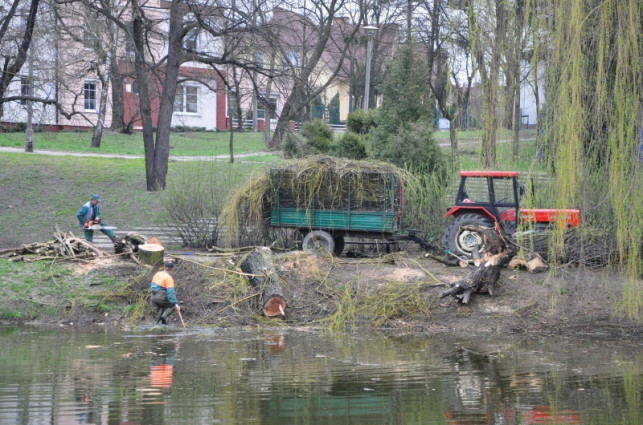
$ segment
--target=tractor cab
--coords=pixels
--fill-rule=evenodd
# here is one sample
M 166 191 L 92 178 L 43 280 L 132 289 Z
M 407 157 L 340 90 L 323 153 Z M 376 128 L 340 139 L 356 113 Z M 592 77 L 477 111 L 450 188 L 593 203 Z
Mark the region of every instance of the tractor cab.
M 518 173 L 514 171 L 507 172 L 493 171 L 462 171 L 460 183 L 455 204 L 447 213 L 445 217 L 475 212 L 484 216 L 493 224 L 498 223 L 505 233 L 513 233 L 518 225 L 517 214 L 520 198 L 524 193 L 524 186 L 518 184 L 517 177 Z
M 542 231 L 547 229 L 554 225 L 569 227 L 576 227 L 579 223 L 579 210 L 531 209 L 520 209 L 520 200 L 525 192 L 524 186 L 518 183 L 518 171 L 460 171 L 461 180 L 455 200 L 455 205 L 448 210 L 444 217 L 454 216 L 454 220 L 450 224 L 445 231 L 444 242 L 446 248 L 455 254 L 471 258 L 474 250 L 482 248 L 482 239 L 479 233 L 465 228 L 473 226 L 497 227 L 507 234 L 511 235 L 515 233 L 521 223 L 530 223 L 531 230 Z

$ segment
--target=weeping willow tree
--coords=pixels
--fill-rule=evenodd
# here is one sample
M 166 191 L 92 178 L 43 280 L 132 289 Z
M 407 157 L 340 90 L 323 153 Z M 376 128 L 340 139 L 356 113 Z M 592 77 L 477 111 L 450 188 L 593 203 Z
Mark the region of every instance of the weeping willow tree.
M 493 168 L 497 166 L 496 151 L 496 134 L 498 122 L 497 112 L 499 97 L 500 71 L 502 51 L 502 46 L 506 30 L 507 13 L 505 0 L 481 0 L 469 2 L 467 12 L 469 30 L 471 35 L 473 57 L 480 76 L 484 96 L 483 101 L 483 126 L 481 159 L 485 168 Z
M 640 144 L 643 108 L 643 25 L 643 2 L 638 0 L 529 0 L 529 8 L 540 9 L 539 13 L 552 18 L 540 21 L 543 27 L 534 29 L 550 36 L 546 89 L 545 146 L 550 174 L 558 183 L 553 194 L 558 207 L 581 207 L 585 243 L 597 236 L 615 238 L 619 263 L 629 276 L 624 288 L 623 299 L 624 312 L 630 317 L 640 319 L 643 302 L 641 278 L 642 265 L 643 199 L 642 194 L 643 180 L 638 159 L 638 148 Z M 564 238 L 561 231 L 552 241 L 552 252 L 562 252 Z M 581 254 L 584 241 L 581 237 Z

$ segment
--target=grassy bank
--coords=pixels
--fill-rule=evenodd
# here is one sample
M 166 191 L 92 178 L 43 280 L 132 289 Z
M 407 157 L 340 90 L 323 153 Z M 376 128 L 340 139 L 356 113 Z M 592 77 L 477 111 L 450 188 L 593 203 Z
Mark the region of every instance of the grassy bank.
M 160 193 L 145 191 L 144 161 L 101 158 L 58 157 L 41 155 L 9 154 L 5 153 L 0 155 L 0 248 L 13 247 L 32 242 L 50 240 L 57 224 L 62 231 L 80 232 L 77 226 L 75 215 L 80 206 L 88 201 L 92 193 L 99 193 L 102 199 L 101 210 L 105 222 L 123 229 L 153 225 L 161 208 Z M 200 165 L 191 162 L 172 162 L 169 167 L 168 185 L 185 173 L 182 172 Z M 219 160 L 219 166 L 235 168 L 239 172 L 249 174 L 268 165 L 264 163 L 250 164 L 230 164 Z
M 180 255 L 173 273 L 184 318 L 190 328 L 244 326 L 320 326 L 331 329 L 396 329 L 402 332 L 424 332 L 448 335 L 529 335 L 573 334 L 641 338 L 640 322 L 617 315 L 618 303 L 623 291 L 622 278 L 601 271 L 593 272 L 568 269 L 562 274 L 535 274 L 503 270 L 495 295 L 476 295 L 470 305 L 461 306 L 452 298 L 439 299 L 444 287 L 435 284 L 452 282 L 469 274 L 470 270 L 457 267 L 447 268 L 442 264 L 411 253 L 399 253 L 371 258 L 333 258 L 294 251 L 272 257 L 279 276 L 283 295 L 288 301 L 286 318 L 267 318 L 258 313 L 255 288 L 231 265 L 240 259 L 231 254 L 214 256 Z M 154 271 L 137 265 L 127 259 L 107 258 L 86 263 L 44 261 L 28 263 L 12 262 L 0 257 L 0 321 L 32 320 L 36 323 L 68 325 L 149 326 L 153 324 L 152 309 L 149 302 L 149 282 Z M 179 318 L 174 314 L 172 328 L 181 329 Z
M 76 152 L 87 152 L 117 154 L 144 155 L 143 139 L 141 132 L 130 135 L 107 133 L 103 136 L 100 148 L 90 148 L 92 133 L 88 132 L 42 132 L 34 134 L 34 149 Z M 208 156 L 229 154 L 229 132 L 189 132 L 183 133 L 177 132 L 171 134 L 170 145 L 170 155 L 183 156 Z M 260 152 L 266 148 L 262 133 L 244 132 L 234 134 L 234 153 Z M 25 141 L 25 133 L 0 133 L 0 147 L 24 147 Z
M 75 213 L 92 193 L 99 193 L 103 199 L 102 208 L 103 217 L 106 222 L 123 230 L 154 225 L 161 207 L 160 193 L 150 193 L 145 190 L 144 160 L 140 159 L 127 160 L 104 158 L 86 158 L 0 153 L 0 228 L 4 229 L 0 237 L 0 248 L 13 247 L 32 242 L 48 240 L 57 224 L 62 231 L 80 231 L 76 226 Z M 537 159 L 535 142 L 522 142 L 519 164 L 515 166 L 511 160 L 511 143 L 498 143 L 498 168 L 538 171 L 543 170 L 542 165 Z M 458 163 L 453 169 L 453 181 L 457 182 L 457 169 L 480 169 L 477 144 L 468 144 L 462 148 Z M 193 139 L 182 133 L 173 134 L 181 147 L 180 154 L 199 154 L 205 151 L 190 150 L 195 146 L 208 143 L 199 137 L 222 137 L 224 133 L 192 133 Z M 37 137 L 59 137 L 64 142 L 59 146 L 51 142 L 51 148 L 75 150 L 82 145 L 89 145 L 88 135 L 81 133 L 45 133 Z M 112 147 L 107 141 L 102 149 L 111 149 L 115 153 L 143 153 L 134 149 L 134 143 L 142 150 L 142 142 L 137 137 L 119 135 Z M 199 165 L 187 162 L 172 162 L 169 167 L 168 186 L 178 180 L 184 187 L 191 182 L 185 180 L 185 170 L 196 169 Z M 270 155 L 253 158 L 243 158 L 244 162 L 255 158 L 263 162 L 255 165 L 239 164 L 228 165 L 245 173 L 264 168 L 279 161 L 279 156 Z M 17 142 L 23 136 L 17 134 L 1 134 L 0 139 L 7 143 L 7 135 Z M 240 133 L 237 140 L 243 138 L 247 141 L 259 135 L 250 133 Z M 255 139 L 253 147 L 257 148 L 261 141 Z
M 98 314 L 113 314 L 117 312 L 126 314 L 133 308 L 127 301 L 127 297 L 131 297 L 130 279 L 146 271 L 137 269 L 134 265 L 123 265 L 118 273 L 102 270 L 89 274 L 79 271 L 74 263 L 40 261 L 27 263 L 23 262 L 13 262 L 0 258 L 0 273 L 3 277 L 0 294 L 4 301 L 0 303 L 0 319 L 9 320 L 27 320 L 39 318 L 59 318 L 78 310 L 89 308 Z

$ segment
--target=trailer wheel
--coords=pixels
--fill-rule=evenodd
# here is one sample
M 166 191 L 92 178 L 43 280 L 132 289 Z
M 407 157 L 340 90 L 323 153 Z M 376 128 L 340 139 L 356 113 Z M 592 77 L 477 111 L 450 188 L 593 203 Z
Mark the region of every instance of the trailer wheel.
M 444 239 L 444 244 L 447 249 L 458 256 L 465 257 L 471 260 L 476 244 L 482 250 L 483 245 L 482 236 L 477 232 L 468 230 L 464 230 L 460 227 L 474 225 L 489 227 L 493 226 L 489 218 L 480 214 L 470 213 L 458 216 L 450 223 L 445 232 Z
M 340 256 L 343 251 L 345 247 L 345 241 L 344 236 L 335 236 L 334 238 L 335 248 L 333 252 L 335 256 Z
M 303 240 L 302 245 L 303 250 L 307 251 L 311 251 L 317 254 L 333 254 L 335 251 L 335 241 L 333 237 L 327 232 L 322 230 L 315 230 L 307 233 Z

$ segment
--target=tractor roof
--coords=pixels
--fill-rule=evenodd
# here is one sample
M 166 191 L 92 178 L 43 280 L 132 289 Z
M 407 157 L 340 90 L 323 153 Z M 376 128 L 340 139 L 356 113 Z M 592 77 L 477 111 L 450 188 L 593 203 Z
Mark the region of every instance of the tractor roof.
M 518 173 L 517 171 L 461 171 L 460 173 L 461 177 L 506 177 L 508 178 L 517 177 Z

